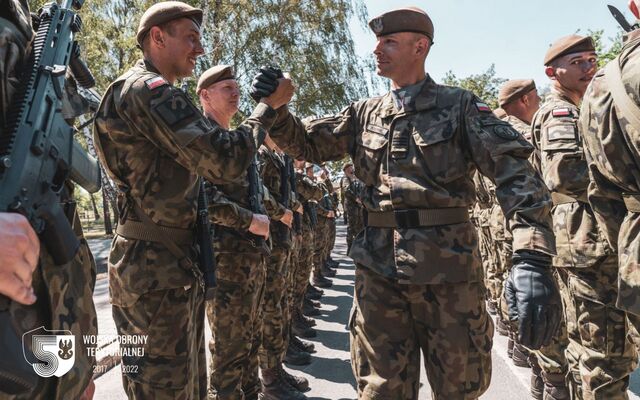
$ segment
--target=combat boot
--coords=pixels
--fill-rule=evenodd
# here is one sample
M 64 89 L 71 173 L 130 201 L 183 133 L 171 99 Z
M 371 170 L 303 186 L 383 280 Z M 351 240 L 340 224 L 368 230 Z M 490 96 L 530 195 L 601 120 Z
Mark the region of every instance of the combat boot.
M 340 263 L 337 261 L 333 260 L 331 256 L 330 256 L 327 261 L 327 264 L 332 268 L 338 268 L 340 267 Z
M 320 300 L 322 296 L 323 295 L 319 294 L 316 292 L 306 291 L 304 297 L 311 300 Z
M 290 385 L 287 382 L 281 375 L 277 367 L 269 369 L 262 370 L 262 394 L 264 400 L 303 400 L 308 398 L 305 395 L 295 389 Z
M 509 334 L 509 328 L 505 321 L 501 318 L 497 317 L 496 329 L 497 333 L 501 335 L 502 336 L 508 336 Z
M 316 332 L 313 328 L 306 326 L 303 324 L 299 322 L 294 319 L 292 322 L 291 329 L 294 334 L 300 337 L 305 338 L 313 338 L 317 336 Z
M 332 281 L 323 276 L 320 272 L 314 273 L 313 279 L 313 284 L 318 287 L 323 288 L 328 288 L 332 286 Z
M 570 400 L 571 398 L 568 386 L 567 386 L 565 374 L 559 373 L 547 374 L 543 372 L 544 387 L 544 391 L 543 400 Z
M 495 316 L 497 315 L 497 307 L 495 303 L 495 302 L 489 300 L 488 302 L 487 300 L 487 311 L 490 315 Z
M 542 371 L 535 356 L 531 356 L 529 359 L 529 364 L 531 368 L 531 377 L 530 392 L 533 400 L 543 400 L 544 386 L 544 382 L 542 376 Z
M 299 350 L 301 350 L 310 353 L 315 353 L 315 345 L 312 343 L 299 339 L 296 335 L 292 334 L 290 336 L 290 341 L 289 343 L 291 344 Z
M 337 272 L 332 269 L 325 263 L 322 267 L 321 270 L 323 276 L 330 277 L 335 277 Z
M 512 359 L 515 366 L 520 367 L 524 367 L 528 368 L 529 366 L 528 357 L 529 359 L 529 351 L 525 347 L 518 343 L 514 341 L 513 352 Z
M 308 284 L 306 290 L 306 292 L 314 293 L 315 294 L 319 294 L 321 297 L 324 293 L 324 291 L 310 284 Z
M 321 315 L 320 311 L 314 307 L 312 303 L 309 303 L 305 301 L 303 304 L 302 309 L 303 314 L 309 316 L 317 316 Z
M 296 310 L 294 313 L 293 318 L 296 323 L 298 323 L 309 328 L 314 326 L 316 325 L 316 321 L 312 318 L 305 316 L 300 310 Z
M 311 355 L 304 351 L 298 349 L 290 343 L 285 353 L 284 362 L 291 365 L 295 365 L 299 366 L 311 364 Z
M 298 376 L 290 374 L 284 369 L 281 364 L 278 368 L 280 376 L 291 386 L 295 389 L 300 392 L 304 392 L 309 391 L 309 381 L 305 378 L 301 376 Z

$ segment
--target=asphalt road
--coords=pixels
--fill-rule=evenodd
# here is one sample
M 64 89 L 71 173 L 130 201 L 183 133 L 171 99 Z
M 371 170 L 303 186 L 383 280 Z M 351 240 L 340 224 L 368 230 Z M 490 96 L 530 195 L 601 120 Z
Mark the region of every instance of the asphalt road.
M 354 264 L 346 255 L 345 226 L 339 226 L 333 257 L 343 265 L 339 268 L 332 288 L 324 289 L 325 293 L 322 299 L 322 315 L 316 317 L 318 336 L 313 340 L 317 350 L 310 365 L 288 370 L 304 376 L 310 381 L 311 390 L 305 394 L 312 400 L 343 400 L 356 398 L 355 384 L 350 364 L 349 343 L 349 336 L 345 328 L 352 302 L 354 274 Z M 493 367 L 491 387 L 480 399 L 503 400 L 529 400 L 529 369 L 514 366 L 506 354 L 507 339 L 496 334 L 492 353 Z M 115 334 L 115 327 L 111 317 L 111 309 L 108 299 L 108 283 L 105 275 L 100 275 L 95 291 L 94 298 L 98 312 L 98 326 L 100 334 Z M 120 368 L 119 364 L 97 379 L 94 400 L 126 399 L 122 386 Z M 100 270 L 104 271 L 104 267 L 109 248 L 109 240 L 90 240 Z M 630 399 L 640 399 L 640 373 L 637 369 L 632 377 Z M 419 400 L 431 399 L 431 395 L 428 381 L 423 367 Z M 211 337 L 207 327 L 207 339 Z

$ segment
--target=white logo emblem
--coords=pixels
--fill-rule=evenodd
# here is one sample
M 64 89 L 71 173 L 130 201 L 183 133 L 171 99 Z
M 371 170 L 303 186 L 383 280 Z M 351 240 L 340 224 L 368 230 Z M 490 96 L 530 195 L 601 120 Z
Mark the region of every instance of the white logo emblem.
M 60 331 L 51 331 L 41 327 L 24 333 L 22 337 L 23 354 L 27 362 L 32 365 L 35 372 L 42 377 L 50 377 L 54 375 L 59 378 L 64 375 L 73 367 L 75 360 L 75 337 L 71 332 L 66 330 Z M 26 345 L 27 335 L 36 331 L 44 332 L 46 334 L 33 334 L 31 337 L 31 346 L 34 357 L 43 362 L 31 362 L 26 355 L 29 350 Z
M 377 18 L 371 21 L 371 27 L 375 34 L 382 32 L 383 28 L 383 23 L 382 18 Z

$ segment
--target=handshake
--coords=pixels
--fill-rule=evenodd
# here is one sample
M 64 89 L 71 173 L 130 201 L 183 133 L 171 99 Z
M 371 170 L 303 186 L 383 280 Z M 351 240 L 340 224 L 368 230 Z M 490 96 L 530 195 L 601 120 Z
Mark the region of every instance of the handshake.
M 284 75 L 279 68 L 271 67 L 261 67 L 259 72 L 254 78 L 250 92 L 251 97 L 257 102 L 265 103 L 274 109 L 278 109 L 288 103 L 292 98 L 295 88 L 290 78 Z

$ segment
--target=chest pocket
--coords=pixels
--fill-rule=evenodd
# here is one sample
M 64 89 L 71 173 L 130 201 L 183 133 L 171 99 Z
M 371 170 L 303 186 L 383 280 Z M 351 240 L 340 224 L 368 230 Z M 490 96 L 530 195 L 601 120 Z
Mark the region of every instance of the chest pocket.
M 455 130 L 451 121 L 447 121 L 430 127 L 414 127 L 412 133 L 412 137 L 415 144 L 415 157 L 417 162 L 422 164 L 425 168 L 436 180 L 447 182 L 458 178 L 463 174 L 464 166 L 464 159 L 461 148 L 457 143 L 455 139 Z
M 367 128 L 357 140 L 356 156 L 354 159 L 354 166 L 356 174 L 367 186 L 372 186 L 376 184 L 378 177 L 380 173 L 381 163 L 386 152 L 386 148 L 388 144 L 388 135 L 382 133 L 384 130 L 380 127 L 375 127 L 376 132 L 372 129 Z
M 545 127 L 541 138 L 541 150 L 545 152 L 562 151 L 575 151 L 580 149 L 580 144 L 575 123 L 571 120 L 563 120 L 559 121 L 554 121 Z

